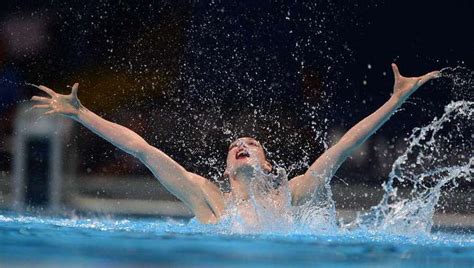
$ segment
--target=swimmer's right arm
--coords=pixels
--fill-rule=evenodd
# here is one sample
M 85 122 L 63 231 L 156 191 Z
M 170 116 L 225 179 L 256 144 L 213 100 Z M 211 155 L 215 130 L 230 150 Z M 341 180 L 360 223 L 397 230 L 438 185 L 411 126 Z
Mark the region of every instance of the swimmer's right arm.
M 31 100 L 39 102 L 33 107 L 47 109 L 45 115 L 58 114 L 66 116 L 82 124 L 93 132 L 111 143 L 122 150 L 134 156 L 147 166 L 153 174 L 163 185 L 168 190 L 187 205 L 200 221 L 205 222 L 216 222 L 223 204 L 221 191 L 210 181 L 196 174 L 187 171 L 170 157 L 158 149 L 152 146 L 136 133 L 127 128 L 112 122 L 106 120 L 84 107 L 80 102 L 77 96 L 78 84 L 76 83 L 72 88 L 71 94 L 67 95 L 58 94 L 51 89 L 44 86 L 35 86 L 49 95 L 51 98 L 35 96 Z
M 317 195 L 315 191 L 323 191 L 327 192 L 325 188 L 325 183 L 330 181 L 344 161 L 361 145 L 379 129 L 411 95 L 420 87 L 428 81 L 439 76 L 439 71 L 434 71 L 418 77 L 405 77 L 401 75 L 396 65 L 392 63 L 392 68 L 394 76 L 394 83 L 392 96 L 377 110 L 359 122 L 343 135 L 339 141 L 320 156 L 308 169 L 305 173 L 290 180 L 290 187 L 294 204 L 299 204 L 303 203 Z

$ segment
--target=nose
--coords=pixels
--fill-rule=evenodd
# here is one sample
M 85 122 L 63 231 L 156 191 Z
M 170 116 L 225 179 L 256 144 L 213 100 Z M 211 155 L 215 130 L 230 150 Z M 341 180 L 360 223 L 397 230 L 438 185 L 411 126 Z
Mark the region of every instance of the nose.
M 240 141 L 237 142 L 237 147 L 239 148 L 244 147 L 242 148 L 247 148 L 247 145 L 244 143 L 246 142 Z

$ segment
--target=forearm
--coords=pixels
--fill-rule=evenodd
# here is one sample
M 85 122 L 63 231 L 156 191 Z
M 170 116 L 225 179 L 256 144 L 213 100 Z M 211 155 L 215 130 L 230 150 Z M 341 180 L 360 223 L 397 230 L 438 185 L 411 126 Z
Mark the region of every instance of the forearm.
M 79 84 L 75 82 L 69 95 L 58 94 L 48 87 L 32 85 L 49 95 L 49 97 L 34 96 L 32 100 L 39 103 L 33 106 L 35 108 L 47 109 L 45 115 L 58 114 L 69 117 L 83 125 L 98 135 L 124 151 L 138 158 L 142 163 L 146 165 L 158 180 L 173 194 L 187 205 L 201 221 L 208 222 L 215 222 L 219 213 L 216 214 L 211 207 L 208 199 L 212 199 L 213 203 L 218 202 L 220 207 L 223 207 L 223 203 L 220 190 L 213 184 L 202 177 L 189 172 L 170 157 L 158 149 L 150 145 L 136 133 L 124 127 L 106 120 L 100 117 L 83 106 L 78 99 L 77 93 Z
M 383 125 L 403 102 L 398 98 L 392 96 L 388 101 L 377 110 L 350 129 L 341 139 L 337 144 L 332 147 L 317 159 L 302 176 L 298 176 L 290 181 L 290 187 L 292 194 L 292 200 L 293 204 L 298 204 L 312 197 L 317 189 L 322 189 L 325 181 L 330 179 L 335 173 L 347 157 L 360 145 L 365 141 L 378 129 Z
M 81 105 L 77 113 L 73 116 L 71 116 L 74 120 L 80 123 L 93 132 L 127 153 L 137 156 L 148 144 L 146 141 L 133 131 L 127 128 L 112 122 L 106 120 Z
M 403 102 L 403 100 L 396 96 L 393 96 L 378 109 L 370 115 L 358 123 L 349 130 L 340 140 L 336 145 L 341 152 L 346 156 L 350 155 L 354 150 L 362 144 L 375 132 L 393 115 L 397 108 L 399 108 Z
M 304 175 L 298 176 L 290 181 L 290 185 L 293 199 L 292 203 L 298 203 L 312 197 L 316 190 L 318 189 L 333 176 L 344 161 L 354 150 L 364 142 L 385 123 L 412 93 L 418 88 L 428 81 L 439 76 L 439 71 L 434 71 L 418 77 L 404 77 L 400 75 L 398 68 L 394 63 L 392 66 L 394 77 L 394 90 L 391 98 L 377 110 L 354 126 L 333 146 L 319 157 L 310 167 Z

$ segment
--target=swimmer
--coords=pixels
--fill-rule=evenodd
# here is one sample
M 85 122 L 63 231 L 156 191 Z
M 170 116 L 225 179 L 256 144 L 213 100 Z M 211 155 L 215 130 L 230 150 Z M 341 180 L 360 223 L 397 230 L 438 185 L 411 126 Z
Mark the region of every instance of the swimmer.
M 230 194 L 225 194 L 211 181 L 197 174 L 188 171 L 165 153 L 149 144 L 141 137 L 130 129 L 106 120 L 84 107 L 78 99 L 78 83 L 74 83 L 70 95 L 62 95 L 43 85 L 35 86 L 50 96 L 48 97 L 33 96 L 32 100 L 38 102 L 32 107 L 46 110 L 44 114 L 48 115 L 59 114 L 73 119 L 122 150 L 132 155 L 141 161 L 149 169 L 162 185 L 185 204 L 194 214 L 201 223 L 216 223 L 223 218 L 228 198 L 244 201 L 249 199 L 249 189 L 251 179 L 256 176 L 269 174 L 272 170 L 272 166 L 266 158 L 264 149 L 258 141 L 249 137 L 242 137 L 231 143 L 228 150 L 224 175 L 229 179 L 231 188 Z M 348 157 L 390 118 L 412 93 L 428 81 L 439 76 L 439 71 L 434 71 L 418 77 L 401 77 L 397 65 L 391 64 L 394 76 L 394 84 L 392 96 L 377 110 L 351 128 L 337 143 L 322 154 L 309 168 L 305 173 L 289 180 L 288 185 L 291 195 L 291 204 L 296 207 L 311 199 L 324 187 L 325 181 L 329 180 Z

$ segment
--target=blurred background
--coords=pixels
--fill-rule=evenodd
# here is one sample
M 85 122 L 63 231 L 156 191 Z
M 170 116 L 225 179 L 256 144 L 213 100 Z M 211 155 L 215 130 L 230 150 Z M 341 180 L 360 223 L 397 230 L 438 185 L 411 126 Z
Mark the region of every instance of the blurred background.
M 182 1 L 149 1 L 143 4 L 132 1 L 16 1 L 4 0 L 0 12 L 0 209 L 41 209 L 68 212 L 114 213 L 131 215 L 190 216 L 189 210 L 165 191 L 144 165 L 67 118 L 41 118 L 28 108 L 31 96 L 43 94 L 25 83 L 44 84 L 61 93 L 69 93 L 73 82 L 80 82 L 79 97 L 83 105 L 103 117 L 133 130 L 191 171 L 207 177 L 228 191 L 228 184 L 222 177 L 228 144 L 238 136 L 252 136 L 261 141 L 274 165 L 286 168 L 291 176 L 298 175 L 349 128 L 382 105 L 391 95 L 393 80 L 390 63 L 396 62 L 404 76 L 417 76 L 436 69 L 464 66 L 464 83 L 454 83 L 452 79 L 441 79 L 427 84 L 413 96 L 396 115 L 346 162 L 332 181 L 334 197 L 341 212 L 363 210 L 378 203 L 383 192 L 381 185 L 387 178 L 395 159 L 406 150 L 408 137 L 414 128 L 426 125 L 435 117 L 441 116 L 445 105 L 452 101 L 472 98 L 474 3 L 467 0 L 454 3 L 423 1 L 368 1 L 337 4 L 330 1 Z M 470 214 L 474 212 L 472 183 L 460 180 L 458 188 L 443 193 L 438 212 Z M 472 155 L 472 147 L 464 147 L 466 156 Z

